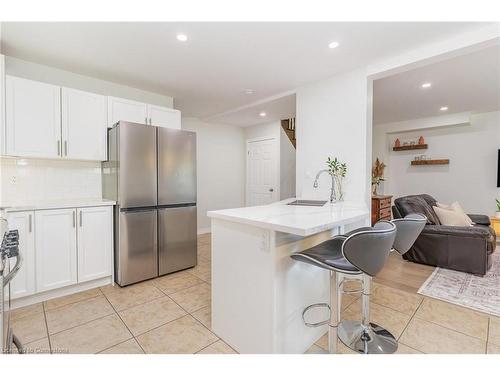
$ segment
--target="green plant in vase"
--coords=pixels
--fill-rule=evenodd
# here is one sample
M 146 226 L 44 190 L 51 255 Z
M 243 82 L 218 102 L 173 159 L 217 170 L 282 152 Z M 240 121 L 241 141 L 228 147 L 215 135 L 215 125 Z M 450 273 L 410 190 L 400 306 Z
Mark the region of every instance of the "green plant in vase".
M 347 173 L 347 164 L 340 162 L 336 156 L 333 160 L 329 156 L 325 164 L 327 164 L 329 173 L 333 178 L 335 182 L 336 197 L 338 201 L 344 201 L 343 181 Z
M 497 197 L 496 199 L 496 205 L 497 207 L 495 215 L 496 218 L 500 218 L 500 201 Z

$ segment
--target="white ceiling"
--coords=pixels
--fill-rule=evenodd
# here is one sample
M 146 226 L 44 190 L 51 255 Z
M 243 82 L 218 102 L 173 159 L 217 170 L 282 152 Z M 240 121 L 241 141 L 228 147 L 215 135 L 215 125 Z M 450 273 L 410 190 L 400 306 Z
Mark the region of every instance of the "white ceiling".
M 374 124 L 388 123 L 461 112 L 486 112 L 500 109 L 500 46 L 494 46 L 475 52 L 450 59 L 378 80 L 374 82 Z M 425 89 L 420 86 L 427 81 L 433 84 L 430 88 Z M 444 106 L 448 106 L 448 110 L 444 112 L 439 109 Z
M 486 25 L 475 23 L 411 23 L 353 23 L 349 22 L 313 23 L 111 23 L 13 23 L 2 23 L 2 49 L 5 54 L 31 61 L 175 97 L 175 104 L 186 116 L 209 117 L 291 90 L 306 83 L 326 78 L 338 72 L 348 70 L 462 32 Z M 179 31 L 190 37 L 186 43 L 179 43 L 175 37 Z M 340 41 L 340 47 L 331 50 L 326 46 L 332 41 Z M 255 89 L 255 94 L 249 96 L 242 91 L 247 88 Z

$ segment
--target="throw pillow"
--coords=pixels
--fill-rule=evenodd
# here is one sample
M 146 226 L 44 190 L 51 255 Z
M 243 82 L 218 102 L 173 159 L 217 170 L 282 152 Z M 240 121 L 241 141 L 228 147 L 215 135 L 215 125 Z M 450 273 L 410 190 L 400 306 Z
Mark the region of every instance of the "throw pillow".
M 465 215 L 457 211 L 443 208 L 437 206 L 433 206 L 433 208 L 441 223 L 441 224 L 451 226 L 472 226 L 466 219 Z
M 449 205 L 444 204 L 438 202 L 436 203 L 439 208 L 448 209 L 448 210 L 452 210 L 463 215 L 465 221 L 471 226 L 474 224 L 472 220 L 470 218 L 465 212 L 461 206 L 458 201 L 457 201 Z

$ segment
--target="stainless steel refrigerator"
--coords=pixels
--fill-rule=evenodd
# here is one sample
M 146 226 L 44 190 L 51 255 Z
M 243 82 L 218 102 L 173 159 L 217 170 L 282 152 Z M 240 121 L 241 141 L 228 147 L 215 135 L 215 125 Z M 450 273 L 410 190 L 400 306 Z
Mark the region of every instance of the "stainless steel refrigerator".
M 115 281 L 122 286 L 195 266 L 197 261 L 196 157 L 196 134 L 192 132 L 121 121 L 108 130 L 108 160 L 102 164 L 104 198 L 116 200 L 114 215 Z

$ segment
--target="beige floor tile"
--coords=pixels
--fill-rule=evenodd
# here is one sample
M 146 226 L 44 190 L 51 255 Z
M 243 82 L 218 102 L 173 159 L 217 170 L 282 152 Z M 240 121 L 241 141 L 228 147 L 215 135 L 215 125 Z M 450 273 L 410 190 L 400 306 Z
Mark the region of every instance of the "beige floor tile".
M 206 327 L 211 330 L 211 308 L 212 307 L 209 306 L 202 308 L 191 313 L 192 316 L 199 321 Z
M 134 336 L 136 336 L 152 329 L 179 318 L 187 314 L 186 312 L 168 297 L 165 296 L 141 305 L 140 305 L 118 312 L 122 319 Z
M 489 336 L 488 341 L 493 343 L 497 345 L 500 345 L 500 318 L 496 317 L 490 317 L 489 330 Z
M 18 318 L 13 318 L 11 322 L 14 332 L 21 342 L 25 344 L 41 339 L 47 336 L 47 332 L 44 313 L 38 313 Z
M 497 345 L 493 343 L 488 343 L 487 348 L 487 354 L 500 354 L 500 345 Z
M 326 350 L 315 344 L 314 344 L 303 354 L 328 354 L 328 352 Z
M 486 341 L 488 334 L 488 316 L 484 314 L 462 307 L 434 299 L 425 298 L 414 317 L 449 328 Z
M 15 309 L 11 311 L 11 319 L 22 318 L 31 315 L 39 313 L 43 313 L 43 304 L 41 303 L 37 303 L 35 304 L 34 304 Z
M 190 273 L 186 271 L 179 272 L 164 276 L 153 280 L 153 284 L 155 285 L 165 293 L 167 294 L 171 294 L 179 291 L 199 284 L 203 282 L 202 280 Z
M 144 354 L 144 353 L 142 349 L 135 339 L 131 339 L 124 342 L 107 349 L 99 353 L 102 354 Z
M 206 245 L 200 244 L 198 246 L 198 254 L 201 258 L 209 260 L 211 259 L 211 250 L 210 245 Z
M 113 309 L 104 296 L 99 296 L 93 298 L 81 301 L 52 310 L 46 312 L 46 315 L 49 334 L 53 334 L 88 322 L 114 313 Z
M 184 309 L 189 312 L 195 311 L 207 306 L 210 306 L 211 296 L 211 292 L 210 287 L 207 283 L 203 283 L 170 295 L 170 297 Z
M 237 354 L 237 352 L 222 340 L 219 340 L 203 349 L 196 354 Z
M 50 347 L 48 337 L 43 338 L 30 343 L 26 344 L 23 343 L 23 353 L 26 354 L 50 354 Z
M 197 266 L 186 271 L 188 272 L 200 279 L 208 283 L 211 283 L 211 266 L 210 262 L 205 261 L 201 259 L 200 258 L 200 262 L 198 262 Z
M 398 348 L 395 354 L 423 354 L 423 353 L 419 351 L 401 343 L 398 343 Z
M 146 333 L 137 337 L 139 343 L 146 353 L 167 354 L 188 354 L 195 353 L 219 339 L 201 324 L 192 317 L 188 315 Z
M 388 307 L 407 315 L 413 315 L 419 306 L 423 299 L 423 297 L 418 295 L 409 293 L 379 284 L 374 283 L 372 289 L 371 302 Z
M 401 337 L 400 341 L 404 344 L 409 346 L 424 353 L 437 354 L 465 354 L 467 353 L 484 354 L 486 350 L 486 342 L 429 322 L 421 320 L 417 318 L 413 318 Z
M 370 303 L 370 321 L 384 328 L 393 334 L 397 340 L 412 317 L 410 316 L 375 303 Z M 343 320 L 361 320 L 361 299 L 358 299 L 345 310 L 343 312 L 341 316 Z
M 119 311 L 148 302 L 160 297 L 164 296 L 164 294 L 150 282 L 143 282 L 145 283 L 136 284 L 122 288 L 118 287 L 100 288 L 106 297 L 116 310 Z
M 89 354 L 99 352 L 112 346 L 120 343 L 132 337 L 129 331 L 118 316 L 115 314 L 92 321 L 80 326 L 66 330 L 50 336 L 51 344 L 53 352 L 56 350 L 62 352 L 66 351 L 70 353 L 85 353 Z
M 102 294 L 99 288 L 95 288 L 90 290 L 84 291 L 53 299 L 44 302 L 45 308 L 46 311 L 51 310 L 67 305 L 102 295 Z

